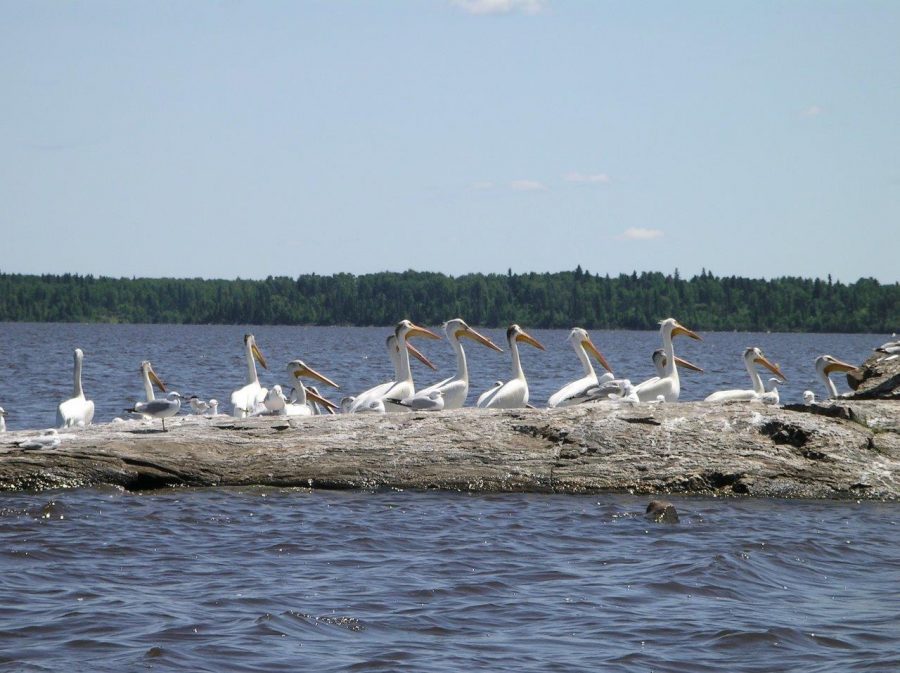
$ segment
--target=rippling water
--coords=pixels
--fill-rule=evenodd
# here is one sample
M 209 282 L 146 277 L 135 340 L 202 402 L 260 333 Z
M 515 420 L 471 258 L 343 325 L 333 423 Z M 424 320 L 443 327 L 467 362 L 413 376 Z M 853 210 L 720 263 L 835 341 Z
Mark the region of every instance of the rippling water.
M 168 386 L 184 394 L 219 399 L 221 411 L 230 411 L 230 392 L 243 385 L 246 370 L 242 339 L 245 332 L 253 332 L 271 370 L 259 369 L 262 386 L 288 385 L 285 364 L 298 357 L 341 385 L 342 391 L 323 390 L 332 399 L 355 393 L 392 378 L 393 373 L 383 344 L 389 328 L 321 327 L 50 324 L 0 323 L 0 405 L 7 409 L 9 429 L 51 427 L 54 423 L 57 404 L 72 394 L 72 351 L 79 346 L 85 353 L 83 381 L 86 395 L 96 403 L 95 422 L 108 422 L 144 395 L 138 370 L 141 360 L 149 359 Z M 780 364 L 788 380 L 781 388 L 782 400 L 800 402 L 803 389 L 813 389 L 819 397 L 825 392 L 813 369 L 814 358 L 825 352 L 852 363 L 861 363 L 889 335 L 762 333 L 703 333 L 703 343 L 679 337 L 675 352 L 707 370 L 704 374 L 682 374 L 682 400 L 698 400 L 718 389 L 751 387 L 741 356 L 747 346 L 760 346 L 769 359 Z M 560 387 L 581 375 L 579 363 L 566 340 L 569 330 L 529 330 L 546 348 L 546 352 L 522 345 L 523 366 L 529 381 L 532 404 L 541 405 Z M 592 338 L 617 373 L 636 382 L 655 375 L 649 355 L 661 344 L 657 331 L 593 331 Z M 509 353 L 498 353 L 466 340 L 471 382 L 468 405 L 497 380 L 509 378 Z M 417 340 L 417 344 L 439 368 L 435 373 L 414 361 L 414 376 L 420 387 L 453 374 L 456 360 L 447 342 Z M 505 330 L 487 329 L 482 331 L 506 350 Z M 834 376 L 840 390 L 849 390 L 842 376 Z
M 900 539 L 896 504 L 675 498 L 681 524 L 651 524 L 641 515 L 647 500 L 628 496 L 470 495 L 446 493 L 349 492 L 261 489 L 176 490 L 135 495 L 110 489 L 34 494 L 0 493 L 0 666 L 14 671 L 302 671 L 514 671 L 900 671 Z

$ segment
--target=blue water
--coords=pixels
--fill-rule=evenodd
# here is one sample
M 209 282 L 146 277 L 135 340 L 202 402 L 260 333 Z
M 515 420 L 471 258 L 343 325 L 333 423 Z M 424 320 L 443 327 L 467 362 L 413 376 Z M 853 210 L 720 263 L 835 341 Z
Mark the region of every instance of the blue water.
M 900 510 L 893 504 L 751 500 L 675 499 L 682 521 L 674 525 L 650 523 L 641 516 L 647 500 L 630 496 L 486 495 L 395 492 L 320 492 L 262 489 L 180 490 L 135 495 L 107 489 L 36 494 L 0 493 L 0 667 L 17 671 L 484 671 L 787 671 L 832 672 L 900 670 Z
M 394 377 L 384 346 L 388 327 L 319 327 L 50 324 L 0 323 L 0 405 L 6 409 L 9 429 L 42 428 L 54 425 L 57 404 L 72 395 L 72 351 L 79 346 L 85 353 L 83 383 L 86 396 L 96 402 L 95 422 L 108 422 L 144 395 L 138 369 L 141 361 L 148 358 L 167 386 L 184 394 L 220 400 L 220 411 L 230 412 L 229 393 L 243 385 L 246 369 L 242 335 L 252 331 L 269 365 L 269 371 L 258 368 L 262 386 L 289 385 L 284 365 L 298 357 L 342 386 L 340 391 L 322 390 L 335 401 Z M 682 372 L 682 400 L 698 400 L 718 389 L 751 387 L 741 356 L 747 346 L 760 346 L 771 361 L 779 363 L 788 380 L 780 388 L 783 402 L 800 402 L 803 390 L 812 388 L 820 398 L 826 391 L 814 374 L 813 360 L 825 352 L 854 364 L 863 362 L 889 335 L 851 334 L 739 333 L 704 333 L 702 343 L 685 338 L 676 339 L 676 353 L 706 369 L 704 374 Z M 533 404 L 540 406 L 565 383 L 581 376 L 580 366 L 567 340 L 568 330 L 528 330 L 547 348 L 543 352 L 524 344 L 520 349 Z M 593 331 L 592 338 L 617 373 L 636 382 L 655 375 L 649 355 L 661 344 L 657 331 Z M 468 340 L 465 345 L 470 371 L 469 405 L 497 380 L 510 378 L 509 353 L 497 353 Z M 456 363 L 448 343 L 418 339 L 416 343 L 439 369 L 435 373 L 414 360 L 413 373 L 419 387 L 452 375 Z M 506 350 L 505 330 L 486 329 L 482 331 Z M 846 381 L 839 374 L 834 377 L 840 391 L 848 390 Z

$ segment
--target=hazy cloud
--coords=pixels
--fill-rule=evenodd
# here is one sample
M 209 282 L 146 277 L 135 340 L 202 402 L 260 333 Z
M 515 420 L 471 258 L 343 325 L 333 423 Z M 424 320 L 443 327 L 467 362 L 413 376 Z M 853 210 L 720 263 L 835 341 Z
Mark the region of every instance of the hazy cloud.
M 452 0 L 452 4 L 466 12 L 474 15 L 505 14 L 517 12 L 532 15 L 540 13 L 544 8 L 545 0 Z
M 663 231 L 658 229 L 638 228 L 628 228 L 621 234 L 616 237 L 619 240 L 650 240 L 663 237 L 664 233 Z
M 491 181 L 477 181 L 470 185 L 471 189 L 478 191 L 482 191 L 491 189 L 494 187 L 494 183 Z
M 533 180 L 514 180 L 509 183 L 510 188 L 515 191 L 544 191 L 548 189 L 543 183 Z
M 822 114 L 823 110 L 820 106 L 816 105 L 812 105 L 808 107 L 803 111 L 803 117 L 816 117 Z
M 590 174 L 584 174 L 577 172 L 569 172 L 563 177 L 566 181 L 574 183 L 587 184 L 607 184 L 611 181 L 607 173 Z

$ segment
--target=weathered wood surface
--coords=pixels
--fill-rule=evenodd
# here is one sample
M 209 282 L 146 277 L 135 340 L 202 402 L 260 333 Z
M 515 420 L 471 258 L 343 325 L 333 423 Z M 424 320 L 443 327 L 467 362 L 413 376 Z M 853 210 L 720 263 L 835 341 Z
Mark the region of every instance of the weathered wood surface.
M 841 401 L 834 405 L 778 408 L 754 403 L 709 404 L 691 403 L 627 406 L 595 405 L 553 410 L 498 411 L 467 409 L 449 412 L 297 418 L 263 417 L 241 420 L 223 417 L 178 416 L 167 423 L 171 431 L 161 433 L 159 421 L 148 427 L 138 422 L 118 423 L 65 432 L 59 449 L 23 450 L 15 445 L 34 431 L 0 434 L 0 489 L 37 489 L 107 484 L 138 490 L 165 486 L 262 485 L 338 488 L 398 488 L 585 493 L 609 490 L 642 493 L 684 493 L 814 498 L 899 499 L 900 487 L 900 403 L 893 401 Z

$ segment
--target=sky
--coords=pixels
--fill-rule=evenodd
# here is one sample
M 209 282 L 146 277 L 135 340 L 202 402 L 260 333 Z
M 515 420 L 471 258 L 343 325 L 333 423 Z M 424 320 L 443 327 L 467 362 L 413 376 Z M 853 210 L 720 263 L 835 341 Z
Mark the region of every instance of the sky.
M 595 0 L 478 0 L 133 2 L 0 0 L 0 273 L 86 273 L 109 276 L 236 278 L 415 270 L 452 274 L 562 271 L 580 267 L 599 275 L 651 271 L 771 278 L 790 276 L 900 281 L 900 1 L 627 2 Z

